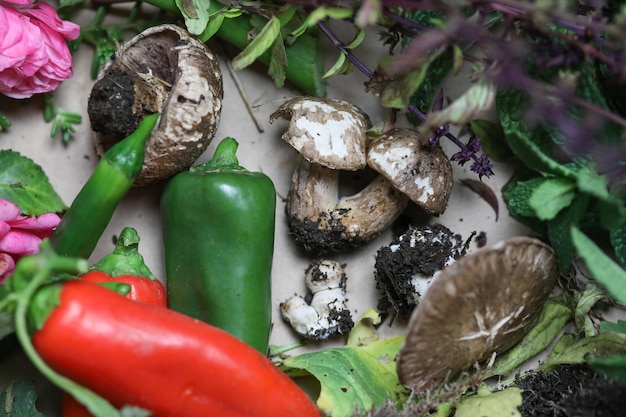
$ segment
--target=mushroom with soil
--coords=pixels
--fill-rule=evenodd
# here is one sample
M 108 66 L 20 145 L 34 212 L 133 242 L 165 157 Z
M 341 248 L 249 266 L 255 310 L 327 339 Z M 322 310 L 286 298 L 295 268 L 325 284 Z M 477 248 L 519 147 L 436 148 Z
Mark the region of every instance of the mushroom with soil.
M 410 129 L 392 129 L 373 142 L 368 138 L 369 118 L 361 109 L 344 101 L 324 98 L 298 97 L 285 102 L 271 117 L 272 122 L 281 116 L 290 119 L 289 129 L 281 137 L 301 154 L 294 172 L 287 200 L 286 210 L 289 228 L 295 240 L 308 252 L 319 254 L 331 251 L 340 251 L 366 243 L 390 227 L 411 200 L 433 215 L 444 211 L 452 186 L 452 170 L 447 158 L 441 149 L 422 146 L 418 132 Z M 377 173 L 374 179 L 355 195 L 339 197 L 340 172 L 374 169 Z
M 411 226 L 402 234 L 393 240 L 390 244 L 379 249 L 376 255 L 374 275 L 377 287 L 384 297 L 379 303 L 379 308 L 386 311 L 388 307 L 392 307 L 396 315 L 402 318 L 407 319 L 433 282 L 442 270 L 466 254 L 470 239 L 463 241 L 462 237 L 441 224 L 436 223 L 431 225 Z
M 223 82 L 218 60 L 206 45 L 183 29 L 175 25 L 167 24 L 151 27 L 125 43 L 100 73 L 88 99 L 88 110 L 96 152 L 100 156 L 135 129 L 144 116 L 161 112 L 161 117 L 146 144 L 143 170 L 134 185 L 145 185 L 160 181 L 188 168 L 206 150 L 216 131 L 221 115 L 223 92 Z
M 314 262 L 307 268 L 305 282 L 309 293 L 310 302 L 298 295 L 293 296 L 279 305 L 283 319 L 300 335 L 309 339 L 324 340 L 335 334 L 347 334 L 352 328 L 354 323 L 349 310 L 346 305 L 346 275 L 343 266 L 336 261 L 326 260 L 319 260 Z
M 422 392 L 440 385 L 473 365 L 505 351 L 517 344 L 527 333 L 537 321 L 544 305 L 555 285 L 559 274 L 554 251 L 547 245 L 537 239 L 526 237 L 512 237 L 504 240 L 491 248 L 484 248 L 463 257 L 442 271 L 414 310 L 409 321 L 407 335 L 398 357 L 397 369 L 400 382 L 416 392 Z

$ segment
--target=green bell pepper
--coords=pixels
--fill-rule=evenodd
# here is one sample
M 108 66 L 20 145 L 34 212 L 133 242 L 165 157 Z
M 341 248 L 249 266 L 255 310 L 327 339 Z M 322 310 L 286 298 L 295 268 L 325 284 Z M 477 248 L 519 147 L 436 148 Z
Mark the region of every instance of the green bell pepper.
M 161 200 L 162 228 L 169 308 L 223 329 L 265 354 L 268 348 L 271 325 L 271 274 L 274 243 L 276 198 L 273 182 L 265 174 L 249 171 L 239 165 L 236 155 L 238 144 L 233 138 L 225 138 L 218 146 L 212 159 L 207 163 L 177 174 L 166 185 Z

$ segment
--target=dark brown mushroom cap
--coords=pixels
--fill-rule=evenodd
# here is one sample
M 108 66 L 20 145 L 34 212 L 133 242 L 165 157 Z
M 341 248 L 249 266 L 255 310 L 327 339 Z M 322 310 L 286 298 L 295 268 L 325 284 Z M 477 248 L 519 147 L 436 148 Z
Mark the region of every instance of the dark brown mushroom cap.
M 388 131 L 382 136 L 371 143 L 367 152 L 367 164 L 386 178 L 399 190 L 407 195 L 409 199 L 431 214 L 442 214 L 445 210 L 452 190 L 453 180 L 453 173 L 448 158 L 441 148 L 423 145 L 423 141 L 419 133 L 413 129 L 395 128 Z
M 282 104 L 270 117 L 271 123 L 280 117 L 291 120 L 288 129 L 281 137 L 301 154 L 307 161 L 333 169 L 354 171 L 365 168 L 366 164 L 367 130 L 372 126 L 369 117 L 358 107 L 346 101 L 335 99 L 312 97 L 295 97 Z
M 500 353 L 517 344 L 536 322 L 543 306 L 555 285 L 558 273 L 554 252 L 550 247 L 533 238 L 517 237 L 504 240 L 492 248 L 485 248 L 463 258 L 445 269 L 433 283 L 409 320 L 407 337 L 398 357 L 397 369 L 400 382 L 408 387 L 420 392 L 441 384 L 461 371 L 490 357 L 494 352 Z
M 144 185 L 168 178 L 190 166 L 206 149 L 213 138 L 218 126 L 221 114 L 223 93 L 222 77 L 218 60 L 204 43 L 176 25 L 168 24 L 150 27 L 125 43 L 101 72 L 91 91 L 88 104 L 88 112 L 92 128 L 94 145 L 100 157 L 112 146 L 130 134 L 144 117 L 159 112 L 163 114 L 146 144 L 143 169 L 135 185 Z

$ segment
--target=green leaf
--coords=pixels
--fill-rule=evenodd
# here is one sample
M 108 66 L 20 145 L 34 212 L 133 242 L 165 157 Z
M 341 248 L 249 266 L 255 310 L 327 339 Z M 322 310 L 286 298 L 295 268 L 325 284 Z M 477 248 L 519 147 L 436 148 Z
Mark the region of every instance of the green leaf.
M 429 113 L 424 124 L 426 128 L 434 128 L 447 124 L 462 125 L 468 123 L 482 115 L 492 108 L 495 102 L 496 92 L 496 87 L 492 83 L 485 81 L 480 81 L 472 85 L 458 98 L 449 105 L 441 110 Z
M 483 151 L 492 159 L 496 161 L 503 161 L 512 157 L 513 155 L 506 142 L 504 131 L 500 123 L 498 123 L 483 119 L 475 119 L 470 122 L 470 129 L 481 141 Z
M 624 320 L 617 320 L 617 322 L 615 323 L 606 321 L 602 321 L 599 323 L 600 327 L 600 332 L 611 332 L 626 333 L 626 321 Z
M 538 187 L 546 180 L 542 177 L 538 177 L 523 181 L 519 181 L 507 190 L 507 206 L 512 216 L 517 217 L 536 217 L 535 209 L 529 204 L 530 198 L 536 189 Z
M 420 68 L 410 71 L 398 79 L 394 79 L 388 82 L 380 96 L 380 100 L 382 105 L 387 108 L 392 108 L 403 109 L 407 107 L 410 102 L 411 97 L 424 80 L 427 73 L 430 62 L 425 62 Z
M 610 230 L 610 240 L 615 252 L 616 257 L 618 261 L 623 268 L 626 268 L 626 220 L 622 220 L 621 225 Z
M 0 411 L 2 411 L 2 416 L 9 417 L 44 417 L 44 415 L 37 410 L 36 405 L 37 394 L 34 382 L 27 380 L 20 380 L 11 383 L 0 395 Z
M 283 88 L 286 77 L 285 69 L 288 65 L 285 47 L 280 31 L 272 46 L 271 51 L 271 57 L 268 69 L 268 73 L 273 80 L 277 88 Z
M 418 88 L 411 97 L 410 102 L 416 107 L 426 113 L 432 107 L 432 103 L 442 84 L 445 78 L 449 75 L 453 68 L 454 62 L 454 49 L 444 51 L 429 64 L 427 72 Z M 412 123 L 421 125 L 422 121 L 410 114 L 408 116 Z
M 232 65 L 235 70 L 240 70 L 249 66 L 264 53 L 269 50 L 280 33 L 280 22 L 278 18 L 273 15 L 258 34 L 232 61 Z
M 597 371 L 613 378 L 626 379 L 626 354 L 618 354 L 606 357 L 591 357 L 586 361 Z
M 405 398 L 408 392 L 399 382 L 396 372 L 396 358 L 404 339 L 403 335 L 370 343 L 366 345 L 357 347 L 332 348 L 316 352 L 303 354 L 286 359 L 282 365 L 288 373 L 290 369 L 304 370 L 318 379 L 321 385 L 321 391 L 317 404 L 323 412 L 332 417 L 347 417 L 352 415 L 356 409 L 364 411 L 370 410 L 374 405 L 381 405 L 390 398 L 399 401 Z
M 499 417 L 503 416 L 512 417 L 522 417 L 518 408 L 522 405 L 522 390 L 517 387 L 509 387 L 500 391 L 483 394 L 479 393 L 475 395 L 468 396 L 461 399 L 456 406 L 454 417 Z
M 535 212 L 537 217 L 541 220 L 551 220 L 562 210 L 570 205 L 576 195 L 576 184 L 570 179 L 559 177 L 547 178 L 534 189 L 529 199 L 529 204 Z
M 626 350 L 626 334 L 609 332 L 573 340 L 570 334 L 564 347 L 557 352 L 549 356 L 537 369 L 544 371 L 549 370 L 559 365 L 570 364 L 584 364 L 590 356 L 602 357 L 611 356 L 615 354 L 623 354 Z
M 550 298 L 545 304 L 537 322 L 518 344 L 497 358 L 492 368 L 488 370 L 487 377 L 499 375 L 506 376 L 508 375 L 525 362 L 541 352 L 548 347 L 561 331 L 567 322 L 572 318 L 573 312 L 571 308 L 559 298 Z
M 591 336 L 597 333 L 593 319 L 589 314 L 594 306 L 601 301 L 606 302 L 610 302 L 605 291 L 590 281 L 586 285 L 584 290 L 576 304 L 574 319 L 576 328 L 586 336 Z
M 54 190 L 49 182 L 48 178 L 41 167 L 28 158 L 23 156 L 19 153 L 11 150 L 0 150 L 0 198 L 8 200 L 16 204 L 24 215 L 32 215 L 36 216 L 51 212 L 61 212 L 67 208 L 59 196 Z
M 225 18 L 225 13 L 217 13 L 209 19 L 208 23 L 205 28 L 203 32 L 198 36 L 202 42 L 206 42 L 215 35 L 221 26 Z
M 209 21 L 210 0 L 175 0 L 176 5 L 184 18 L 187 30 L 193 35 L 201 35 L 205 30 Z
M 626 305 L 626 271 L 611 259 L 590 239 L 577 228 L 573 227 L 571 232 L 573 243 L 578 253 L 597 282 L 604 287 L 613 299 L 622 305 Z
M 567 271 L 575 257 L 575 250 L 572 241 L 570 228 L 573 226 L 579 226 L 588 212 L 590 196 L 583 194 L 578 194 L 570 206 L 561 212 L 553 219 L 547 222 L 547 228 L 549 240 L 551 245 L 555 251 L 557 258 L 557 262 L 561 271 Z
M 546 146 L 552 142 L 546 132 L 540 128 L 530 129 L 523 120 L 523 113 L 525 106 L 525 101 L 521 92 L 514 90 L 499 91 L 496 97 L 496 109 L 502 125 L 508 145 L 515 155 L 529 168 L 544 173 L 576 179 L 576 173 L 556 161 L 541 145 Z

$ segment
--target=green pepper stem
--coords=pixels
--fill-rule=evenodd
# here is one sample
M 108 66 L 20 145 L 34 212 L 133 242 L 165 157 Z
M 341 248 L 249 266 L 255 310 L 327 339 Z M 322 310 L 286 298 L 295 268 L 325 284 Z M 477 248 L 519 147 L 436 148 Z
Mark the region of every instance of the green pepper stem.
M 143 257 L 139 252 L 138 248 L 140 240 L 139 235 L 135 229 L 131 227 L 125 227 L 121 232 L 113 252 L 104 257 L 90 268 L 90 270 L 101 271 L 114 278 L 121 275 L 130 275 L 149 278 L 155 281 L 156 277 L 146 265 Z
M 246 169 L 240 165 L 236 153 L 238 147 L 238 143 L 233 137 L 225 137 L 218 145 L 211 160 L 204 164 L 193 168 L 189 171 L 194 172 L 239 171 L 245 171 Z

